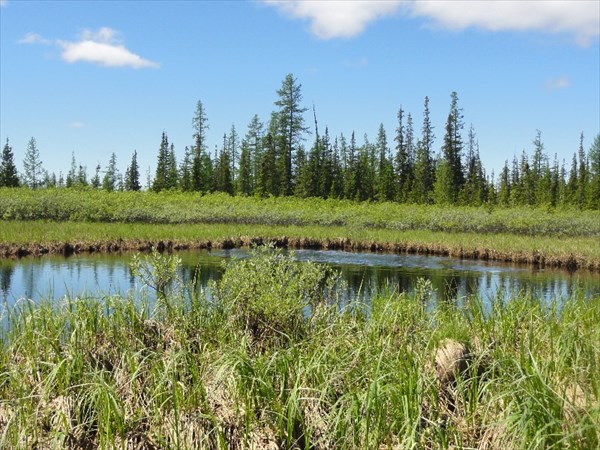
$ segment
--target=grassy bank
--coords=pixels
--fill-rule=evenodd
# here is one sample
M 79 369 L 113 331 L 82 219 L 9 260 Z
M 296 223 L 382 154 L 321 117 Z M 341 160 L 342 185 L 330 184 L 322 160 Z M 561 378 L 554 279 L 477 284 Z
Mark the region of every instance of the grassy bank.
M 280 226 L 225 224 L 146 224 L 55 222 L 31 221 L 27 222 L 3 221 L 0 230 L 0 256 L 24 256 L 29 254 L 93 252 L 104 251 L 143 251 L 153 248 L 179 249 L 235 247 L 267 242 L 292 248 L 317 248 L 355 250 L 376 250 L 402 253 L 433 254 L 478 259 L 530 263 L 548 267 L 583 268 L 600 271 L 600 245 L 597 237 L 566 237 L 534 236 L 507 234 L 485 234 L 438 232 L 423 230 L 396 231 L 387 229 L 359 228 L 332 226 Z
M 110 192 L 93 190 L 83 191 L 66 189 L 31 190 L 0 188 L 0 220 L 43 220 L 47 221 L 104 222 L 169 224 L 222 224 L 288 226 L 339 226 L 364 229 L 387 229 L 397 231 L 419 230 L 474 233 L 505 233 L 535 236 L 577 236 L 600 237 L 600 211 L 561 210 L 529 208 L 445 207 L 441 206 L 407 205 L 395 203 L 361 203 L 331 199 L 233 197 L 223 194 L 200 195 L 193 193 L 169 192 Z
M 367 309 L 359 304 L 339 309 L 335 275 L 312 263 L 297 263 L 281 254 L 261 254 L 250 260 L 232 261 L 220 283 L 213 287 L 210 301 L 202 294 L 188 296 L 185 286 L 162 283 L 174 276 L 175 256 L 157 256 L 139 259 L 135 268 L 158 293 L 157 307 L 126 298 L 106 297 L 65 300 L 61 303 L 21 304 L 7 314 L 0 349 L 0 448 L 287 448 L 338 449 L 371 448 L 591 449 L 598 448 L 600 415 L 600 297 L 589 301 L 574 297 L 562 304 L 544 303 L 535 298 L 516 295 L 509 301 L 486 304 L 473 297 L 456 304 L 430 304 L 430 286 L 424 281 L 413 296 L 382 292 Z

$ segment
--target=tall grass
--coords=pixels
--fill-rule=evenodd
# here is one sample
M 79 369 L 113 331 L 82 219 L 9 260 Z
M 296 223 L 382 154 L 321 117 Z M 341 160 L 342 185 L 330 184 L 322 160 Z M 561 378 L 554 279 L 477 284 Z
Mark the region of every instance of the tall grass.
M 456 303 L 431 303 L 431 285 L 423 281 L 413 296 L 395 292 L 380 292 L 369 304 L 339 302 L 336 274 L 312 263 L 299 263 L 279 253 L 260 251 L 252 259 L 230 262 L 221 281 L 211 289 L 211 296 L 183 286 L 164 290 L 166 296 L 158 303 L 113 296 L 50 300 L 35 304 L 25 299 L 5 313 L 7 324 L 0 341 L 0 448 L 339 448 L 378 448 L 595 449 L 600 445 L 600 297 L 586 301 L 578 296 L 549 303 L 530 296 L 515 294 L 510 301 L 468 298 Z M 444 385 L 437 376 L 434 361 L 437 347 L 448 337 L 469 346 L 473 358 L 468 371 L 458 374 L 453 385 Z M 136 270 L 147 270 L 146 283 L 157 288 L 169 279 L 174 257 L 148 257 L 138 261 Z

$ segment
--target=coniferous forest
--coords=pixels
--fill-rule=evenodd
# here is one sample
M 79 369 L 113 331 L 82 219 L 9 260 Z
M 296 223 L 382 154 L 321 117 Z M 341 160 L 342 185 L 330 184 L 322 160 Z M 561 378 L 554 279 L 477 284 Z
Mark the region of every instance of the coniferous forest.
M 422 118 L 398 108 L 396 129 L 390 135 L 381 124 L 374 141 L 353 131 L 347 135 L 331 136 L 327 127 L 320 127 L 315 107 L 310 110 L 303 105 L 301 85 L 292 74 L 288 74 L 277 91 L 276 108 L 265 123 L 256 114 L 249 122 L 245 135 L 241 137 L 234 124 L 223 136 L 222 143 L 210 149 L 205 135 L 209 127 L 208 114 L 202 102 L 198 100 L 193 118 L 193 142 L 177 155 L 175 147 L 164 130 L 160 139 L 154 175 L 149 171 L 143 180 L 135 150 L 122 173 L 118 168 L 117 156 L 113 153 L 104 167 L 97 165 L 90 174 L 87 167 L 78 163 L 74 153 L 69 170 L 56 174 L 45 171 L 38 143 L 33 136 L 28 142 L 20 173 L 8 138 L 3 148 L 0 169 L 0 187 L 63 188 L 137 191 L 146 188 L 157 192 L 165 190 L 197 191 L 202 193 L 217 192 L 246 196 L 293 196 L 349 199 L 359 201 L 393 201 L 403 203 L 478 206 L 486 204 L 506 207 L 527 205 L 550 207 L 572 206 L 582 209 L 600 209 L 600 133 L 586 150 L 583 133 L 579 137 L 578 148 L 570 162 L 559 161 L 557 157 L 546 154 L 540 130 L 534 134 L 531 149 L 506 161 L 500 173 L 489 172 L 483 166 L 474 126 L 465 127 L 457 93 L 451 92 L 449 110 L 443 132 L 434 129 L 430 121 L 429 98 L 425 97 Z

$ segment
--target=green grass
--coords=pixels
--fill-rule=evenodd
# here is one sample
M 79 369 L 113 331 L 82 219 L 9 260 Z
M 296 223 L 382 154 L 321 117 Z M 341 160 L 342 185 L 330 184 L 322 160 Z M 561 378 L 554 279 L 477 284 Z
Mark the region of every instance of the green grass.
M 6 326 L 0 339 L 0 448 L 292 448 L 335 449 L 377 448 L 596 449 L 600 443 L 598 424 L 600 420 L 600 297 L 586 300 L 574 294 L 572 298 L 549 302 L 517 293 L 507 302 L 466 298 L 458 304 L 430 304 L 430 284 L 422 282 L 414 295 L 381 292 L 368 305 L 355 304 L 340 308 L 336 275 L 312 263 L 297 263 L 279 253 L 260 251 L 253 259 L 232 261 L 210 298 L 173 281 L 177 256 L 151 256 L 138 259 L 135 269 L 151 275 L 144 279 L 160 293 L 158 303 L 108 296 L 45 301 L 35 304 L 25 301 L 5 313 Z M 468 371 L 458 376 L 455 386 L 441 385 L 434 367 L 435 350 L 446 337 L 470 346 L 472 358 Z
M 241 225 L 302 226 L 339 226 L 363 229 L 387 229 L 396 231 L 419 230 L 479 233 L 506 233 L 536 236 L 577 236 L 600 237 L 600 211 L 561 210 L 528 208 L 451 207 L 408 205 L 393 203 L 359 203 L 343 200 L 321 199 L 234 197 L 223 194 L 200 195 L 193 193 L 169 192 L 109 192 L 94 190 L 49 189 L 45 190 L 13 189 L 0 189 L 0 220 L 29 220 L 174 224 L 206 224 L 225 223 Z
M 146 244 L 171 241 L 176 246 L 193 248 L 208 245 L 214 246 L 247 244 L 254 238 L 285 242 L 294 247 L 310 246 L 352 249 L 373 249 L 443 254 L 452 256 L 521 262 L 542 262 L 548 265 L 565 266 L 574 260 L 578 267 L 600 270 L 600 240 L 595 237 L 562 237 L 517 235 L 503 233 L 493 234 L 457 233 L 422 230 L 399 231 L 387 229 L 345 227 L 339 226 L 286 226 L 223 224 L 172 224 L 110 223 L 19 221 L 3 221 L 0 227 L 0 250 L 4 247 L 6 254 L 22 247 L 31 249 L 33 253 L 39 252 L 40 247 L 50 251 L 62 252 L 64 244 L 80 245 L 83 250 L 96 244 L 116 243 L 122 249 L 137 249 Z

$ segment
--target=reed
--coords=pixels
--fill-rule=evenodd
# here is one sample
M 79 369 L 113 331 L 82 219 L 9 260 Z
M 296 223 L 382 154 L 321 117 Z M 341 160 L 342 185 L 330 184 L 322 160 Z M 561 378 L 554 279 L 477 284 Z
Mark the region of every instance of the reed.
M 177 256 L 156 254 L 138 258 L 136 270 L 148 270 L 147 284 L 156 288 L 169 282 L 162 302 L 98 294 L 80 298 L 48 299 L 35 303 L 24 299 L 4 313 L 0 344 L 0 448 L 338 448 L 373 448 L 598 449 L 600 414 L 600 298 L 585 299 L 577 295 L 548 302 L 525 294 L 514 293 L 509 301 L 470 297 L 455 303 L 432 303 L 431 285 L 423 281 L 413 295 L 382 291 L 367 305 L 357 301 L 340 303 L 337 274 L 319 265 L 297 262 L 278 252 L 258 250 L 251 260 L 230 261 L 220 282 L 211 287 L 210 295 L 171 281 Z M 439 349 L 451 341 L 466 349 L 463 369 L 440 375 Z

